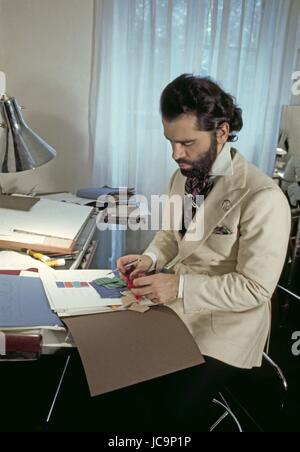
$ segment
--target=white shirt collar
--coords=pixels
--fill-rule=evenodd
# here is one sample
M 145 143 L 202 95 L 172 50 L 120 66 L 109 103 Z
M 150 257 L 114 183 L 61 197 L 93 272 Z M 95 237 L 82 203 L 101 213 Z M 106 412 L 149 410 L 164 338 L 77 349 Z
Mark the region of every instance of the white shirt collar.
M 230 149 L 231 151 L 231 144 L 227 142 L 226 142 L 213 165 L 212 170 L 211 168 L 210 175 L 213 176 L 232 176 L 233 174 L 233 168 L 231 154 Z

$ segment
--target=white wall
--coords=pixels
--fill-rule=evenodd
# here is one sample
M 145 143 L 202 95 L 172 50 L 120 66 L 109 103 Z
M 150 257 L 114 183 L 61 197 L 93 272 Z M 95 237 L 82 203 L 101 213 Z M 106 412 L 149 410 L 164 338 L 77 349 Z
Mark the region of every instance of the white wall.
M 88 103 L 91 67 L 92 25 L 93 17 L 93 0 L 0 0 L 0 69 L 6 73 L 7 81 L 7 93 L 16 98 L 19 104 L 26 107 L 22 114 L 29 126 L 58 151 L 58 157 L 51 162 L 36 170 L 14 175 L 0 175 L 0 184 L 7 190 L 27 191 L 37 184 L 38 191 L 74 190 L 79 187 L 88 186 L 90 182 L 90 172 L 88 164 L 89 145 L 88 130 Z

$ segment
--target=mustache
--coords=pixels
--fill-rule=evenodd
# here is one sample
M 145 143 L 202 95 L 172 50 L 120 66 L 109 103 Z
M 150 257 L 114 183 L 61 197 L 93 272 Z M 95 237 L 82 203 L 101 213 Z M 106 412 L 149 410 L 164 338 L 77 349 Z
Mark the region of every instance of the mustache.
M 179 160 L 175 160 L 177 164 L 191 164 L 191 165 L 194 163 L 188 160 L 182 159 L 177 159 Z

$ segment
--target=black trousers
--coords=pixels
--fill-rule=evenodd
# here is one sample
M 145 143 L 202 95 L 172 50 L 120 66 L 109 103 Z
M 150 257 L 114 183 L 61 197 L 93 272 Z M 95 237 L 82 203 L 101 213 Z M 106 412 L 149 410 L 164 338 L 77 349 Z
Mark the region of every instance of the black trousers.
M 215 359 L 205 356 L 205 364 L 197 366 L 164 376 L 151 381 L 135 385 L 135 388 L 140 394 L 139 400 L 141 405 L 148 407 L 147 412 L 147 418 L 148 426 L 152 426 L 149 430 L 166 431 L 208 431 L 211 423 L 210 409 L 212 405 L 212 400 L 222 388 L 224 385 L 228 384 L 231 379 L 241 373 L 250 372 L 246 370 L 231 366 Z
M 223 387 L 234 377 L 248 371 L 231 366 L 210 357 L 205 357 L 205 364 L 197 366 L 160 377 L 91 398 L 86 384 L 82 387 L 85 380 L 84 372 L 78 356 L 78 361 L 74 358 L 68 373 L 53 415 L 49 429 L 55 431 L 88 431 L 111 432 L 188 432 L 209 431 L 209 427 L 216 419 L 215 414 L 211 418 L 210 409 L 212 405 L 212 400 Z

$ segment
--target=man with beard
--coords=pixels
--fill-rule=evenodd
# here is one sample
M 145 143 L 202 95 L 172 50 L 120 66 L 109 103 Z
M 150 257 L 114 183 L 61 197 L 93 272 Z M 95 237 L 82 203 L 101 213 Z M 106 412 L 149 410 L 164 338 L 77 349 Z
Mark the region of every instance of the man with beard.
M 270 329 L 270 300 L 280 276 L 285 259 L 290 227 L 290 210 L 287 202 L 281 191 L 273 181 L 251 164 L 230 144 L 236 137 L 235 133 L 242 128 L 242 111 L 234 104 L 234 99 L 210 79 L 184 74 L 172 81 L 163 91 L 160 104 L 165 137 L 172 145 L 172 157 L 180 167 L 171 179 L 169 192 L 170 196 L 177 194 L 192 196 L 194 201 L 193 218 L 175 226 L 170 230 L 159 231 L 143 255 L 129 255 L 121 257 L 117 263 L 124 278 L 126 272 L 125 265 L 138 258 L 138 263 L 131 273 L 134 285 L 133 294 L 152 299 L 154 303 L 165 304 L 177 313 L 189 329 L 205 358 L 206 364 L 163 377 L 165 391 L 164 398 L 160 398 L 160 410 L 165 403 L 171 413 L 177 413 L 177 423 L 171 425 L 184 429 L 205 429 L 205 420 L 208 404 L 221 387 L 237 374 L 261 365 L 262 355 Z M 191 232 L 194 224 L 204 220 L 204 233 L 195 239 Z M 204 197 L 204 210 L 196 203 L 198 194 Z M 173 270 L 170 275 L 163 272 L 166 267 Z M 150 269 L 157 273 L 148 275 Z

